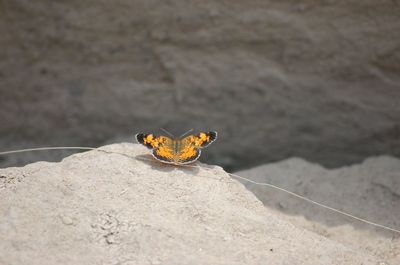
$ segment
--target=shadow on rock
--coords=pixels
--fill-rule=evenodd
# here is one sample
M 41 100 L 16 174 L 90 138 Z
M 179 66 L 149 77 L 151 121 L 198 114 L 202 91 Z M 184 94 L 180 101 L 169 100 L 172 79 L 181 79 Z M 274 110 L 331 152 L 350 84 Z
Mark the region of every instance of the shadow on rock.
M 154 170 L 157 170 L 165 172 L 170 172 L 174 170 L 180 170 L 184 172 L 189 174 L 196 175 L 199 171 L 199 167 L 194 165 L 178 165 L 163 163 L 155 159 L 150 155 L 144 154 L 146 155 L 138 155 L 134 157 L 135 159 L 139 160 L 148 165 Z

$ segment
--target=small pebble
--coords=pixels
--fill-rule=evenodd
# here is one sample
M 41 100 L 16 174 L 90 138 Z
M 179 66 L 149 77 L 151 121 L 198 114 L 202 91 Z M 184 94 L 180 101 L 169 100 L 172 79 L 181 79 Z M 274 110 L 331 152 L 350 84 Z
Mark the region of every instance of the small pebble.
M 74 223 L 72 218 L 71 218 L 67 216 L 61 216 L 61 221 L 62 219 L 63 224 L 68 225 L 72 225 Z

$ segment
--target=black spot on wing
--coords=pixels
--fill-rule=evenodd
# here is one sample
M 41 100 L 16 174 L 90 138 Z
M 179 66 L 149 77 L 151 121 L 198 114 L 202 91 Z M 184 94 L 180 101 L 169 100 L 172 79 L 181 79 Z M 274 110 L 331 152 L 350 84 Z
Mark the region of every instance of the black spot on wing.
M 138 143 L 143 145 L 150 149 L 152 149 L 153 148 L 151 144 L 149 143 L 145 143 L 145 138 L 150 134 L 139 133 L 135 135 L 136 140 Z
M 217 139 L 217 132 L 213 131 L 209 131 L 211 132 L 207 132 L 206 134 L 209 138 L 209 140 L 202 143 L 201 147 L 203 148 L 208 146 L 209 145 L 214 141 Z
M 217 132 L 213 131 L 211 131 L 207 133 L 210 137 L 210 142 L 212 142 L 216 140 L 217 138 Z

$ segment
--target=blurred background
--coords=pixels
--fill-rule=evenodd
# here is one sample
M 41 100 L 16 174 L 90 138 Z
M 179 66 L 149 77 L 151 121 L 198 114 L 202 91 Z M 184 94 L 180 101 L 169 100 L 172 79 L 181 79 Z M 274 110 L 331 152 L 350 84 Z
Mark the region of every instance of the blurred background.
M 157 132 L 162 127 L 178 135 L 189 129 L 218 131 L 219 139 L 203 153 L 201 161 L 222 166 L 229 172 L 297 156 L 330 168 L 357 163 L 372 155 L 386 154 L 400 157 L 400 2 L 391 0 L 337 1 L 288 0 L 278 1 L 190 1 L 176 0 L 154 1 L 118 0 L 56 1 L 0 0 L 0 150 L 47 146 L 96 146 L 123 141 L 133 142 L 133 135 L 138 132 Z M 53 151 L 1 157 L 0 167 L 19 165 L 38 160 L 57 160 L 70 153 Z

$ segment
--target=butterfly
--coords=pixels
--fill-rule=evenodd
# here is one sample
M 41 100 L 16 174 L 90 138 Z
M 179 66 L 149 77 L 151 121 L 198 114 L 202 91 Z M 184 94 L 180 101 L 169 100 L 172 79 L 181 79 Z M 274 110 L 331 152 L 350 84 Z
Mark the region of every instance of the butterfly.
M 135 135 L 137 142 L 152 150 L 152 154 L 154 158 L 162 162 L 177 165 L 182 165 L 191 163 L 195 161 L 200 157 L 201 149 L 210 145 L 217 137 L 217 132 L 211 131 L 209 132 L 201 132 L 196 135 L 191 135 L 184 137 L 172 138 L 162 135 L 157 136 L 152 134 L 139 133 Z

